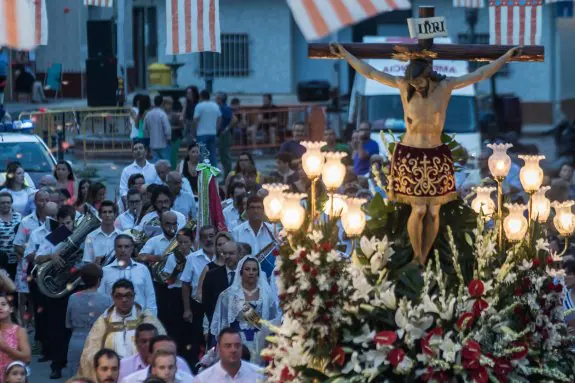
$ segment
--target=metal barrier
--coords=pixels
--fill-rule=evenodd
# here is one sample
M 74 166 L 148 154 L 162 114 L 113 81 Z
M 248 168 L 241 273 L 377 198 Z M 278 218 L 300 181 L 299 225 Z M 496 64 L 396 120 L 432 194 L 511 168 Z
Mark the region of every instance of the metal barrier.
M 86 115 L 82 122 L 82 128 L 81 135 L 77 138 L 82 141 L 82 146 L 84 161 L 85 165 L 87 162 L 87 157 L 92 154 L 103 153 L 122 153 L 131 152 L 132 143 L 130 137 L 131 128 L 130 113 L 95 113 Z

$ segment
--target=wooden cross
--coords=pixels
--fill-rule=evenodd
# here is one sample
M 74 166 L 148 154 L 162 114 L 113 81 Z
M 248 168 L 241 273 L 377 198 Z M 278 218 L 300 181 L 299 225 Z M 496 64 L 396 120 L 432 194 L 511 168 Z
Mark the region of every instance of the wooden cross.
M 434 44 L 433 39 L 419 39 L 417 44 L 401 44 L 401 45 L 386 43 L 359 43 L 341 44 L 347 51 L 354 56 L 361 59 L 388 59 L 393 57 L 397 52 L 398 47 L 408 48 L 410 52 L 420 52 L 424 50 L 432 51 L 435 55 L 433 59 L 450 60 L 479 61 L 492 61 L 498 59 L 514 46 L 506 45 L 454 44 Z M 521 54 L 509 61 L 544 62 L 544 47 L 540 45 L 534 45 L 532 46 L 524 46 Z M 308 45 L 308 57 L 318 59 L 338 59 L 330 51 L 329 44 L 321 43 L 312 43 Z M 420 18 L 430 18 L 435 16 L 435 8 L 431 6 L 423 6 L 418 8 Z

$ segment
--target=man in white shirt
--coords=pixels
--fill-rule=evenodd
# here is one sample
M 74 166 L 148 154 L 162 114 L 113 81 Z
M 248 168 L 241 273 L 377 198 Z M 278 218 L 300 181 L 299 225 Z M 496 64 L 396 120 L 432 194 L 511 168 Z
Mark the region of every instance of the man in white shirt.
M 253 195 L 248 198 L 246 210 L 248 220 L 232 230 L 232 235 L 235 241 L 249 244 L 252 250 L 251 255 L 255 256 L 256 255 L 269 244 L 273 241 L 273 227 L 264 221 L 265 217 L 262 198 L 256 195 Z
M 126 197 L 128 190 L 128 179 L 133 174 L 139 173 L 144 175 L 146 185 L 147 184 L 156 183 L 158 176 L 154 166 L 146 160 L 147 150 L 143 143 L 137 142 L 133 144 L 132 150 L 135 161 L 123 169 L 120 180 L 120 194 L 125 206 L 126 204 L 125 196 Z
M 166 177 L 166 182 L 174 200 L 172 209 L 184 215 L 188 220 L 197 217 L 197 208 L 194 196 L 189 192 L 184 191 L 182 187 L 183 181 L 182 175 L 176 171 L 170 171 Z
M 143 231 L 149 236 L 153 236 L 157 235 L 161 232 L 160 225 L 160 217 L 164 212 L 171 211 L 176 215 L 179 229 L 183 228 L 187 222 L 186 217 L 182 214 L 172 209 L 173 203 L 172 196 L 168 187 L 160 184 L 159 186 L 155 187 L 152 193 L 151 202 L 154 210 L 143 217 L 139 225 L 137 226 L 138 230 Z
M 178 222 L 176 214 L 171 211 L 166 211 L 161 215 L 160 222 L 160 226 L 162 233 L 149 239 L 144 245 L 137 258 L 139 262 L 158 262 L 162 261 L 164 257 L 163 254 L 166 248 L 175 237 L 178 229 Z
M 142 196 L 140 190 L 129 190 L 126 197 L 127 201 L 127 210 L 123 213 L 117 217 L 114 223 L 115 228 L 121 232 L 132 229 L 136 226 L 136 222 L 139 216 L 140 212 L 142 208 Z
M 166 160 L 158 160 L 155 165 L 158 176 L 156 183 L 160 185 L 164 185 L 169 186 L 167 180 L 167 176 L 172 170 L 170 162 Z M 183 178 L 182 181 L 181 189 L 186 192 L 193 193 L 191 186 L 187 178 Z
M 120 363 L 120 372 L 118 380 L 120 381 L 124 378 L 136 372 L 148 369 L 151 357 L 155 352 L 161 349 L 172 352 L 176 352 L 177 347 L 174 341 L 169 337 L 165 335 L 157 335 L 157 329 L 152 324 L 146 323 L 142 323 L 136 329 L 135 338 L 136 346 L 138 351 L 135 355 L 122 359 Z M 176 364 L 178 370 L 192 375 L 191 371 L 186 361 L 178 356 Z
M 36 208 L 32 213 L 24 217 L 19 225 L 18 230 L 14 239 L 14 247 L 17 254 L 21 257 L 24 255 L 25 248 L 29 238 L 33 230 L 43 225 L 47 215 L 46 210 L 46 206 L 49 201 L 50 195 L 49 190 L 45 189 L 41 189 L 34 195 L 34 201 Z M 56 207 L 55 203 L 53 206 Z
M 105 348 L 99 350 L 94 357 L 94 366 L 95 374 L 97 379 L 97 383 L 118 383 L 119 379 L 118 372 L 119 372 L 120 358 L 118 354 L 113 350 Z
M 222 330 L 218 336 L 217 345 L 217 352 L 220 360 L 213 366 L 203 371 L 195 378 L 194 383 L 210 383 L 214 382 L 223 383 L 229 382 L 242 383 L 262 383 L 266 380 L 263 374 L 263 368 L 245 361 L 241 360 L 242 352 L 242 344 L 241 337 L 238 330 L 227 328 Z
M 146 266 L 131 259 L 134 249 L 134 241 L 132 237 L 124 234 L 120 234 L 115 239 L 114 245 L 115 251 L 115 259 L 110 265 L 103 267 L 103 277 L 98 291 L 108 295 L 112 294 L 113 284 L 120 279 L 126 279 L 130 281 L 134 284 L 136 302 L 145 310 L 149 310 L 154 316 L 157 316 L 157 306 L 155 293 L 150 272 Z
M 218 163 L 216 154 L 216 135 L 219 130 L 222 115 L 220 108 L 217 103 L 210 101 L 210 93 L 206 90 L 201 90 L 200 95 L 201 102 L 197 104 L 194 110 L 194 119 L 193 123 L 196 128 L 197 139 L 198 143 L 206 148 L 209 152 L 209 156 L 210 164 L 217 167 Z
M 99 209 L 99 217 L 102 221 L 101 226 L 86 237 L 85 244 L 85 248 L 83 258 L 83 262 L 95 263 L 102 266 L 106 266 L 112 262 L 114 254 L 114 240 L 122 232 L 114 228 L 114 222 L 117 216 L 118 208 L 116 204 L 111 201 L 103 201 Z
M 122 379 L 121 383 L 143 383 L 148 377 L 153 376 L 161 379 L 167 383 L 192 383 L 193 379 L 193 375 L 179 370 L 177 367 L 177 358 L 175 352 L 161 349 L 153 353 L 151 357 L 150 366 L 146 369 L 132 374 Z
M 209 263 L 215 260 L 215 241 L 216 227 L 209 225 L 201 228 L 199 234 L 200 250 L 190 254 L 187 258 L 185 267 L 180 278 L 182 282 L 182 296 L 184 311 L 184 319 L 191 323 L 189 334 L 189 343 L 191 347 L 190 353 L 191 363 L 195 364 L 198 360 L 199 347 L 204 344 L 203 329 L 204 310 L 203 306 L 197 299 L 197 295 L 199 280 L 202 272 Z

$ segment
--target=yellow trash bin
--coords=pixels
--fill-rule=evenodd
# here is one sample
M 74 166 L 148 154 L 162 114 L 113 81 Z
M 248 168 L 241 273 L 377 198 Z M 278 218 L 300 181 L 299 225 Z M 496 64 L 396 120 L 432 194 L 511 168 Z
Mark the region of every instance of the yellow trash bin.
M 148 77 L 149 77 L 148 81 L 149 85 L 164 86 L 170 86 L 172 78 L 171 69 L 166 65 L 159 63 L 153 63 L 148 68 Z

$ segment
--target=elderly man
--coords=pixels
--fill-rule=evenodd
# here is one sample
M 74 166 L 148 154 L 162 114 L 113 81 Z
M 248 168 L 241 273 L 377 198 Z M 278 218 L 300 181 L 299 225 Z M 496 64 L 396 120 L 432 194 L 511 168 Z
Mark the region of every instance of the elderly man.
M 166 334 L 163 326 L 151 312 L 142 308 L 139 304 L 135 303 L 136 291 L 132 282 L 127 279 L 118 279 L 112 287 L 112 296 L 114 304 L 103 314 L 98 318 L 92 327 L 85 343 L 80 362 L 80 375 L 94 377 L 95 373 L 93 361 L 96 354 L 102 347 L 112 349 L 122 358 L 129 357 L 137 353 L 137 347 L 135 343 L 135 333 L 138 326 L 143 323 L 149 323 L 155 326 L 159 334 Z
M 189 192 L 185 191 L 182 187 L 184 179 L 180 173 L 176 171 L 170 171 L 166 177 L 166 182 L 174 200 L 172 209 L 184 215 L 188 220 L 197 216 L 197 208 L 194 196 Z
M 170 162 L 166 160 L 159 160 L 155 166 L 158 176 L 155 182 L 157 184 L 163 185 L 167 185 L 167 176 L 172 170 Z M 187 192 L 192 193 L 192 189 L 190 184 L 186 177 L 182 179 L 182 184 L 181 188 Z

